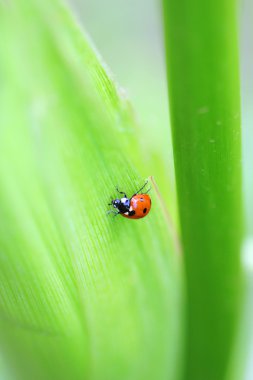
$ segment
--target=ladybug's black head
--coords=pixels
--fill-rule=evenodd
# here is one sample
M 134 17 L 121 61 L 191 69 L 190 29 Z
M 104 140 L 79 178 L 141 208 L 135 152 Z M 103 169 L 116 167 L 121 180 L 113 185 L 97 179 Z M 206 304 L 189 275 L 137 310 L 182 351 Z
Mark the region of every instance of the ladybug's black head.
M 116 199 L 112 201 L 112 203 L 113 207 L 118 208 L 118 206 L 119 206 L 121 202 L 120 199 Z
M 130 199 L 125 197 L 124 198 L 118 199 L 113 200 L 112 203 L 113 207 L 118 209 L 120 213 L 124 213 L 129 211 L 130 205 Z

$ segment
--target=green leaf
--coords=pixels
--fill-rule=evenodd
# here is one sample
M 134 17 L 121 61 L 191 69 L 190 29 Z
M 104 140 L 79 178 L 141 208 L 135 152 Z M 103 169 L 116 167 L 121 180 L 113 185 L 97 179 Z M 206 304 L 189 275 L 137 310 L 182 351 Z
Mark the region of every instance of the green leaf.
M 241 157 L 239 81 L 236 14 L 236 2 L 228 0 L 214 0 L 205 2 L 198 0 L 186 1 L 164 0 L 170 104 L 178 197 L 183 244 L 186 262 L 187 305 L 186 358 L 185 379 L 200 380 L 219 380 L 225 378 L 234 345 L 241 299 L 241 283 L 240 250 L 242 233 L 241 200 Z
M 20 1 L 1 5 L 0 13 L 1 52 L 0 69 L 1 85 L 0 102 L 1 114 L 0 137 L 0 295 L 1 352 L 10 379 L 69 379 L 138 380 L 175 378 L 179 367 L 181 339 L 181 298 L 180 261 L 175 251 L 164 208 L 155 191 L 151 191 L 153 206 L 148 217 L 138 221 L 105 215 L 111 198 L 117 196 L 115 184 L 131 195 L 143 184 L 145 178 L 151 174 L 140 154 L 139 144 L 136 140 L 135 123 L 130 105 L 121 97 L 87 40 L 64 8 L 56 1 Z

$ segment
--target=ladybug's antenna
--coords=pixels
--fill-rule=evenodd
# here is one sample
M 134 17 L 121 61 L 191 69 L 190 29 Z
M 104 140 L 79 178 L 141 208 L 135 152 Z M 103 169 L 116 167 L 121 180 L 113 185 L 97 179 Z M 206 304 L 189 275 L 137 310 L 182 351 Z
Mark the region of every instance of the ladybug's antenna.
M 138 194 L 141 190 L 143 190 L 148 183 L 148 181 L 147 179 L 145 183 L 134 195 Z M 149 192 L 151 188 L 147 191 L 148 192 Z

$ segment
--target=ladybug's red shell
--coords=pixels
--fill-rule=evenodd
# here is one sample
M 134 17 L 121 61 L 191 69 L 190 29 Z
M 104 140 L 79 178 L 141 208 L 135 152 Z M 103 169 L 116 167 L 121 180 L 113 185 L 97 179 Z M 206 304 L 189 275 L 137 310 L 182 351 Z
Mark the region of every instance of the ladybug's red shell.
M 149 212 L 151 208 L 151 199 L 149 195 L 147 194 L 135 194 L 130 200 L 130 207 L 129 211 L 130 215 L 124 214 L 122 213 L 121 215 L 127 218 L 134 219 L 139 219 L 145 217 Z

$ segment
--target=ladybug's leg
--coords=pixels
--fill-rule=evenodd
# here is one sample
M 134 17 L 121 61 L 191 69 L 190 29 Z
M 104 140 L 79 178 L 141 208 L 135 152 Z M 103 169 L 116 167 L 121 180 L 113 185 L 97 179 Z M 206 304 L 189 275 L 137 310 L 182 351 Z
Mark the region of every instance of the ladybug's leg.
M 118 193 L 123 194 L 125 198 L 127 198 L 127 194 L 126 196 L 125 192 L 123 192 L 119 191 L 118 187 L 117 185 L 116 189 Z
M 111 202 L 107 205 L 111 206 L 113 203 L 113 197 L 111 197 Z
M 119 211 L 111 210 L 110 210 L 108 212 L 107 210 L 107 215 L 108 215 L 112 213 L 115 215 L 113 216 L 117 216 L 119 213 Z
M 141 193 L 141 189 L 142 191 L 148 183 L 148 179 L 145 183 L 133 196 L 137 195 L 140 191 Z M 149 188 L 148 192 L 150 190 Z

